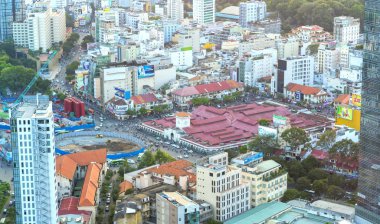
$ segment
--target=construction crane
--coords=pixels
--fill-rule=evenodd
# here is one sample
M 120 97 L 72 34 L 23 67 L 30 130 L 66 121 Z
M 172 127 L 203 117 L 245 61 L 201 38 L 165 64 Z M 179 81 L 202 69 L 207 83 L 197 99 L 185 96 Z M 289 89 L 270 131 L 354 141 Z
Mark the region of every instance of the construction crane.
M 11 106 L 11 108 L 13 108 L 19 104 L 28 92 L 34 85 L 40 76 L 42 72 L 49 68 L 48 67 L 51 61 L 55 56 L 57 53 L 58 52 L 54 50 L 49 56 L 46 62 L 43 63 L 41 67 L 36 73 L 35 75 L 24 90 L 23 91 L 13 103 Z M 4 112 L 8 112 L 9 107 L 7 103 L 5 102 L 3 102 L 3 110 Z

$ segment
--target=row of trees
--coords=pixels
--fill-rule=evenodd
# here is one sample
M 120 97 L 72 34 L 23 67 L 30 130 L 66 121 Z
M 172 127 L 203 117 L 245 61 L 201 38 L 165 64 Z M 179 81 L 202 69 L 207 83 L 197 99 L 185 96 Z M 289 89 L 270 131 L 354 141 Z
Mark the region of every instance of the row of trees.
M 141 115 L 139 116 L 144 116 L 148 114 L 150 112 L 144 107 L 143 107 L 138 110 L 133 110 L 131 109 L 126 111 L 126 114 L 130 116 Z M 169 111 L 169 106 L 165 104 L 161 105 L 159 105 L 152 107 L 152 110 L 154 114 L 159 114 L 164 113 Z
M 78 61 L 73 61 L 73 62 L 66 66 L 66 80 L 70 82 L 71 81 L 74 79 L 75 79 L 75 71 L 78 67 L 80 64 L 80 62 Z
M 360 0 L 266 0 L 269 11 L 274 11 L 278 12 L 281 19 L 284 31 L 288 32 L 291 28 L 302 25 L 311 25 L 315 24 L 325 28 L 328 31 L 333 32 L 333 17 L 344 15 L 359 18 L 363 21 L 364 9 L 364 1 Z
M 228 95 L 223 96 L 223 98 L 221 99 L 215 98 L 211 99 L 207 97 L 201 97 L 193 98 L 191 101 L 193 106 L 208 105 L 217 105 L 224 102 L 225 103 L 230 103 L 240 99 L 243 95 L 244 94 L 240 91 L 236 91 L 238 92 L 234 92 Z
M 78 41 L 80 37 L 79 34 L 75 33 L 72 33 L 68 39 L 64 42 L 62 46 L 63 52 L 63 54 L 67 55 L 69 53 L 74 49 L 75 45 Z

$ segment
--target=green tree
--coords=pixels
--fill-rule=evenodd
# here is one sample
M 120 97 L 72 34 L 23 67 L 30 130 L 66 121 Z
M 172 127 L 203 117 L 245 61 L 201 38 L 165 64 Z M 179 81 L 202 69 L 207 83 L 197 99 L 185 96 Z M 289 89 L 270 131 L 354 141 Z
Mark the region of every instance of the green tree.
M 192 105 L 196 106 L 205 105 L 209 105 L 210 103 L 210 99 L 206 97 L 197 97 L 199 98 L 194 98 L 191 100 L 192 104 Z
M 319 180 L 321 179 L 325 179 L 327 178 L 329 174 L 325 171 L 321 169 L 317 168 L 310 170 L 307 176 L 311 181 Z
M 321 135 L 317 143 L 317 145 L 323 148 L 324 149 L 330 149 L 335 141 L 336 139 L 336 132 L 333 130 L 327 130 Z
M 222 224 L 224 223 L 211 219 L 210 219 L 206 221 L 206 224 Z
M 263 152 L 265 154 L 271 154 L 279 147 L 277 143 L 276 139 L 269 135 L 265 135 L 261 136 L 257 135 L 248 145 L 248 149 L 255 151 Z
M 78 68 L 80 64 L 80 62 L 78 61 L 73 61 L 73 62 L 66 66 L 66 73 L 72 75 L 76 74 L 75 73 L 75 70 L 78 69 Z
M 307 194 L 305 192 L 301 192 L 295 189 L 287 189 L 284 194 L 281 200 L 284 202 L 286 202 L 296 199 L 301 198 L 305 199 L 307 198 Z
M 308 190 L 309 190 L 311 185 L 311 181 L 306 177 L 301 177 L 299 178 L 298 178 L 296 182 L 296 186 L 297 190 L 301 191 Z
M 329 198 L 336 200 L 339 200 L 343 198 L 345 194 L 345 191 L 339 187 L 334 185 L 330 185 L 327 190 L 326 196 Z
M 345 178 L 342 176 L 336 174 L 332 174 L 328 176 L 328 183 L 329 185 L 333 185 L 341 187 L 344 187 L 345 182 Z
M 128 109 L 126 112 L 127 115 L 131 116 L 136 115 L 136 111 L 131 109 Z
M 144 107 L 142 107 L 141 109 L 140 107 L 139 114 L 142 116 L 144 116 L 148 114 L 148 110 Z
M 153 153 L 150 151 L 145 151 L 144 155 L 141 157 L 141 161 L 139 163 L 138 168 L 140 169 L 142 168 L 151 166 L 155 164 L 155 159 Z
M 226 103 L 230 103 L 234 101 L 235 100 L 233 96 L 231 95 L 226 95 L 224 96 L 223 97 L 223 101 Z
M 305 170 L 299 161 L 294 161 L 296 160 L 292 161 L 288 164 L 288 172 L 289 176 L 295 179 L 296 180 L 301 177 L 305 176 L 306 175 L 306 171 Z
M 322 179 L 318 180 L 314 180 L 312 185 L 312 189 L 317 195 L 321 195 L 325 193 L 326 192 L 328 187 L 327 182 L 327 180 L 325 179 Z
M 171 155 L 166 152 L 161 150 L 160 148 L 159 150 L 157 150 L 154 156 L 156 162 L 160 164 L 166 163 L 168 162 L 175 161 L 175 157 L 174 159 Z
M 301 145 L 303 145 L 309 141 L 310 140 L 308 135 L 307 134 L 303 129 L 295 127 L 293 127 L 286 130 L 281 134 L 281 138 L 294 150 L 298 149 Z
M 268 127 L 270 124 L 270 120 L 265 119 L 261 119 L 258 121 L 259 125 Z
M 356 179 L 349 179 L 345 181 L 345 189 L 349 190 L 350 191 L 356 191 L 357 189 L 358 184 L 358 180 Z
M 305 169 L 308 172 L 313 169 L 318 168 L 320 166 L 320 162 L 314 157 L 312 156 L 308 156 L 306 159 L 302 160 L 301 165 L 302 163 L 302 165 Z
M 7 40 L 5 41 L 0 43 L 0 52 L 5 52 L 8 56 L 12 58 L 16 58 L 16 53 L 15 46 L 13 40 Z
M 335 143 L 328 152 L 333 155 L 338 155 L 344 158 L 352 158 L 357 160 L 360 147 L 359 143 L 356 143 L 354 142 L 350 139 L 344 139 L 340 141 Z
M 82 40 L 82 41 L 81 45 L 82 49 L 87 49 L 87 44 L 89 43 L 93 43 L 95 41 L 92 35 L 89 35 L 85 36 Z

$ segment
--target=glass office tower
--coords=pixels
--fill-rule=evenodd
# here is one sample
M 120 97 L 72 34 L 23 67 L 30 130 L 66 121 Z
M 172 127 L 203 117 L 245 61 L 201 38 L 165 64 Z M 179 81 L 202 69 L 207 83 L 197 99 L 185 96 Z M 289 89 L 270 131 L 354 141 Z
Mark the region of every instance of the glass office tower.
M 371 223 L 376 224 L 380 224 L 380 0 L 365 0 L 365 13 L 364 26 L 365 42 L 364 51 L 362 99 L 361 128 L 361 150 L 359 154 L 359 173 L 358 196 L 358 203 L 356 207 L 356 219 L 357 223 L 362 224 Z
M 25 1 L 23 0 L 0 0 L 0 42 L 8 39 L 12 39 L 12 23 L 15 22 L 20 22 L 24 20 L 25 18 Z

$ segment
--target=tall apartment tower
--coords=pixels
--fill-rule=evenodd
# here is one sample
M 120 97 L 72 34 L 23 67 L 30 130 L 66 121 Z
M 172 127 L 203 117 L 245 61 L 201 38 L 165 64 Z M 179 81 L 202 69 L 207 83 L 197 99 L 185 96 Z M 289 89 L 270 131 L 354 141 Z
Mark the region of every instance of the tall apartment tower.
M 193 0 L 193 20 L 202 25 L 213 23 L 215 22 L 215 0 Z
M 25 18 L 25 1 L 23 0 L 0 0 L 0 41 L 4 41 L 10 39 L 12 39 L 12 24 L 15 22 L 19 22 L 24 20 Z
M 278 67 L 277 72 L 272 79 L 271 88 L 273 93 L 283 93 L 286 86 L 290 83 L 294 83 L 302 85 L 311 86 L 313 85 L 314 75 L 314 58 L 310 56 L 301 56 L 297 57 L 292 57 L 284 59 L 278 59 Z
M 352 17 L 342 16 L 338 17 L 334 17 L 334 36 L 337 41 L 341 43 L 347 43 L 351 42 L 352 43 L 356 43 L 359 38 L 360 28 L 360 20 Z
M 183 0 L 168 0 L 167 3 L 167 13 L 168 17 L 174 20 L 178 21 L 184 19 L 184 5 Z
M 203 200 L 211 204 L 214 209 L 213 214 L 213 218 L 222 222 L 246 211 L 251 208 L 251 195 L 249 183 L 243 183 L 241 177 L 242 176 L 240 168 L 236 169 L 231 169 L 228 165 L 228 157 L 227 153 L 222 153 L 210 157 L 208 161 L 197 164 L 197 200 Z
M 239 24 L 243 27 L 248 27 L 249 22 L 255 22 L 260 21 L 265 19 L 267 10 L 267 6 L 265 2 L 266 1 L 258 0 L 252 0 L 248 2 L 241 2 L 239 8 L 239 13 L 240 11 L 239 18 Z
M 380 85 L 380 47 L 380 25 L 377 20 L 380 16 L 380 1 L 376 0 L 365 0 L 365 7 L 364 32 L 365 35 L 364 54 L 362 80 L 362 92 L 361 133 L 360 135 L 361 149 L 359 153 L 359 169 L 358 192 L 358 202 L 356 208 L 356 223 L 363 224 L 371 223 L 375 224 L 380 223 L 380 187 L 379 183 L 380 177 L 380 91 L 379 93 Z
M 51 48 L 52 44 L 62 42 L 65 40 L 66 34 L 66 30 L 65 9 L 56 9 L 52 10 L 50 6 L 50 2 L 35 2 L 28 10 L 27 14 L 27 18 L 21 22 L 17 22 L 13 23 L 13 38 L 16 45 L 26 47 L 34 51 L 42 50 L 44 52 Z
M 36 95 L 38 96 L 26 96 L 21 104 L 17 107 L 11 110 L 11 145 L 14 163 L 13 167 L 16 214 L 16 224 L 53 224 L 57 223 L 57 212 L 58 208 L 57 199 L 57 190 L 55 174 L 55 158 L 54 151 L 55 149 L 52 104 L 47 96 Z

